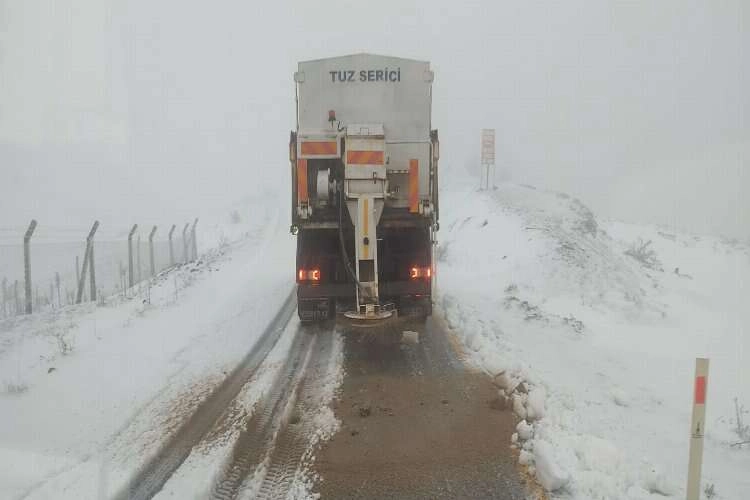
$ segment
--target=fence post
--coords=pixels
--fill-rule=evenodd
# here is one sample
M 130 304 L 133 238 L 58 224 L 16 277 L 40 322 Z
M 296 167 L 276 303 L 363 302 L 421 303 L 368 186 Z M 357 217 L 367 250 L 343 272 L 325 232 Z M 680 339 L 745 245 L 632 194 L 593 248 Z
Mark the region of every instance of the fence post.
M 14 280 L 14 316 L 18 315 L 19 314 L 21 309 L 18 289 L 19 285 L 18 280 Z
M 192 250 L 192 254 L 193 260 L 197 260 L 197 248 L 196 231 L 196 227 L 198 222 L 198 218 L 196 218 L 192 226 L 191 232 Z
M 128 235 L 128 287 L 131 288 L 134 286 L 133 254 L 132 247 L 132 239 L 134 234 L 137 229 L 138 225 L 134 224 L 131 230 Z
M 32 295 L 31 272 L 30 249 L 30 240 L 37 225 L 37 220 L 32 220 L 24 236 L 24 268 L 25 290 L 25 310 L 26 314 L 32 314 Z
M 694 386 L 694 399 L 691 424 L 691 439 L 690 443 L 687 490 L 686 500 L 699 500 L 700 496 L 700 485 L 702 464 L 703 444 L 705 429 L 706 398 L 708 385 L 708 378 L 709 360 L 705 358 L 696 358 Z
M 7 279 L 5 276 L 2 281 L 2 291 L 3 313 L 3 318 L 6 318 L 8 316 L 7 311 Z
M 80 304 L 82 302 L 87 272 L 91 272 L 92 276 L 90 280 L 90 285 L 92 289 L 90 296 L 95 300 L 95 278 L 93 275 L 94 269 L 93 262 L 93 238 L 100 222 L 95 221 L 86 240 L 86 245 L 83 263 L 78 283 L 78 286 L 76 296 L 76 304 Z
M 182 232 L 183 250 L 183 263 L 187 263 L 188 261 L 188 248 L 187 235 L 187 231 L 190 225 L 189 223 L 186 223 L 184 227 Z
M 141 252 L 141 237 L 139 233 L 137 237 L 136 250 L 137 273 L 137 282 L 140 282 L 142 279 L 142 275 Z
M 173 242 L 173 233 L 176 229 L 176 225 L 173 224 L 168 234 L 169 244 L 169 251 L 170 267 L 175 265 L 175 260 L 174 262 Z
M 99 225 L 99 221 L 95 221 L 87 239 L 87 246 L 89 249 L 89 262 L 90 284 L 90 300 L 96 302 L 97 298 L 96 281 L 95 276 L 94 253 L 94 237 Z
M 63 304 L 61 299 L 60 286 L 61 282 L 59 272 L 55 272 L 55 281 L 57 292 L 58 303 L 58 307 L 62 307 Z
M 155 267 L 154 254 L 153 239 L 158 227 L 154 225 L 149 235 L 149 241 L 150 273 L 151 277 L 155 276 Z
M 88 265 L 89 254 L 88 243 L 84 253 L 83 264 L 77 285 L 76 298 L 75 304 L 80 304 L 82 300 L 84 287 L 87 273 Z

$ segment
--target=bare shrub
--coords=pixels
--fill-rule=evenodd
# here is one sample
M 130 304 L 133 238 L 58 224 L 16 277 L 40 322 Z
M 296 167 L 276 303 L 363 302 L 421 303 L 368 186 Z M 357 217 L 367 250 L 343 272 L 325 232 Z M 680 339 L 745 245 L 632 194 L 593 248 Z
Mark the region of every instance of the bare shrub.
M 704 493 L 705 497 L 709 500 L 713 499 L 716 495 L 715 489 L 715 485 L 712 483 L 708 484 L 706 484 L 704 488 Z
M 585 328 L 584 323 L 576 318 L 571 314 L 567 317 L 563 317 L 562 320 L 563 323 L 571 328 L 577 333 L 582 333 Z
M 574 225 L 575 230 L 584 235 L 588 234 L 592 236 L 596 236 L 598 229 L 598 224 L 592 211 L 577 199 L 572 199 L 571 207 L 579 216 Z
M 240 214 L 238 210 L 233 210 L 230 215 L 230 222 L 233 224 L 238 224 L 243 221 L 242 220 Z
M 67 335 L 67 330 L 59 330 L 54 333 L 54 335 L 60 355 L 66 356 L 72 353 L 74 348 L 72 339 Z
M 230 241 L 228 237 L 222 232 L 220 236 L 219 237 L 218 245 L 220 249 L 225 249 L 230 246 Z
M 10 394 L 22 394 L 28 390 L 28 386 L 25 382 L 19 381 L 4 381 L 3 386 L 4 392 Z
M 644 242 L 640 237 L 638 240 L 631 245 L 624 253 L 629 256 L 635 259 L 645 267 L 655 270 L 661 270 L 661 263 L 658 259 L 655 251 L 650 247 L 652 242 L 651 240 Z
M 740 404 L 737 398 L 735 396 L 734 400 L 736 415 L 736 428 L 735 430 L 740 440 L 746 441 L 750 441 L 750 424 L 744 424 L 744 415 L 750 413 L 750 410 L 746 410 L 744 405 Z

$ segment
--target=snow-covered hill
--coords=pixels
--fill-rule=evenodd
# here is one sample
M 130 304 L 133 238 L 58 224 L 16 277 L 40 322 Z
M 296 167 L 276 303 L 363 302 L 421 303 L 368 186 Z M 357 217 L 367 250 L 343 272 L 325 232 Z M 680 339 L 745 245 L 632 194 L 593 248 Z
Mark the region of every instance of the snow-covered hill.
M 464 343 L 470 358 L 494 377 L 515 410 L 527 420 L 519 424 L 517 445 L 521 448 L 520 458 L 555 498 L 596 499 L 634 499 L 684 496 L 687 466 L 694 358 L 707 356 L 711 361 L 709 383 L 703 485 L 714 485 L 715 498 L 734 499 L 750 498 L 750 446 L 731 446 L 750 437 L 738 432 L 734 399 L 745 406 L 744 425 L 750 425 L 750 311 L 746 306 L 750 291 L 750 249 L 746 244 L 714 238 L 681 234 L 661 228 L 598 220 L 588 207 L 564 194 L 541 191 L 528 186 L 505 185 L 488 193 L 468 187 L 443 192 L 441 240 L 437 251 L 439 310 Z

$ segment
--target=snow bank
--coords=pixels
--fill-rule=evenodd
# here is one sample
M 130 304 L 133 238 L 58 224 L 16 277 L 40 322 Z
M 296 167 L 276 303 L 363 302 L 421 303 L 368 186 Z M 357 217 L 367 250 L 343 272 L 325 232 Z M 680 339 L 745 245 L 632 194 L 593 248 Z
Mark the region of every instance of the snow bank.
M 542 486 L 549 491 L 557 491 L 564 487 L 570 479 L 570 474 L 559 465 L 559 459 L 555 456 L 557 449 L 552 445 L 546 441 L 537 439 L 534 443 L 534 461 L 536 472 L 536 476 Z
M 256 207 L 252 220 L 237 225 L 244 228 L 237 240 L 206 252 L 199 262 L 184 265 L 130 292 L 128 298 L 114 297 L 98 308 L 90 304 L 0 322 L 0 498 L 98 498 L 117 491 L 178 427 L 183 420 L 219 384 L 249 350 L 294 285 L 288 267 L 294 260 L 294 244 L 283 222 L 280 202 Z
M 481 193 L 467 186 L 442 193 L 443 217 L 437 256 L 438 311 L 466 346 L 471 360 L 493 377 L 500 396 L 521 420 L 513 440 L 522 452 L 520 457 L 554 498 L 597 499 L 635 499 L 683 496 L 687 464 L 694 357 L 711 357 L 703 483 L 715 485 L 715 498 L 736 499 L 750 498 L 750 447 L 730 446 L 738 441 L 733 398 L 750 407 L 750 312 L 744 303 L 750 294 L 750 250 L 745 243 L 704 236 L 685 235 L 661 228 L 598 220 L 588 208 L 565 194 L 546 192 L 525 186 L 505 185 L 494 191 Z M 645 245 L 647 256 L 634 252 Z

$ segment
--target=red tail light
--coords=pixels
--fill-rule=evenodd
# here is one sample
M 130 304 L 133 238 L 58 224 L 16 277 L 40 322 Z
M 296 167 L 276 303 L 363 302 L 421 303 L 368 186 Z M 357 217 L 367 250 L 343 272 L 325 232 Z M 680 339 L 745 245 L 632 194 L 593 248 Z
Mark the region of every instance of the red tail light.
M 319 269 L 298 269 L 297 282 L 316 282 L 320 281 L 321 273 Z
M 419 279 L 421 278 L 426 279 L 430 279 L 432 274 L 430 267 L 412 267 L 410 270 L 410 279 Z

